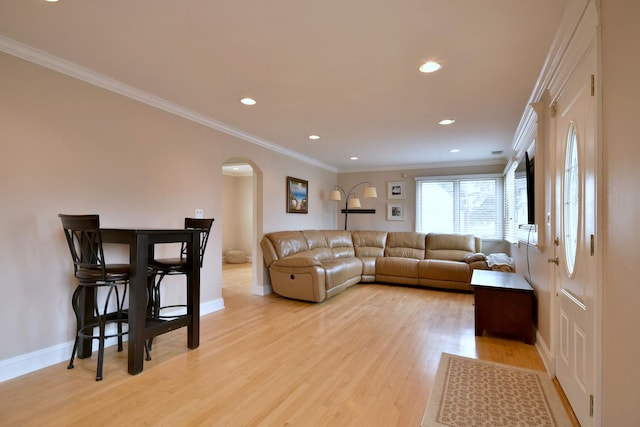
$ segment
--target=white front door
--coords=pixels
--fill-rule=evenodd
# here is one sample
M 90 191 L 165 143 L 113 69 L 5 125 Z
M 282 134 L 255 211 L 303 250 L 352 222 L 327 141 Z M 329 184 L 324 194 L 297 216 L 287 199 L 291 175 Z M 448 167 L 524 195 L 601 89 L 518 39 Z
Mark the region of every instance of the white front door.
M 597 159 L 596 140 L 596 99 L 592 85 L 596 67 L 595 48 L 583 62 L 556 106 L 555 150 L 555 194 L 556 254 L 558 262 L 555 268 L 557 311 L 555 326 L 556 346 L 556 375 L 582 427 L 593 425 L 592 411 L 595 375 L 595 347 L 594 300 L 599 261 L 596 252 L 596 163 Z

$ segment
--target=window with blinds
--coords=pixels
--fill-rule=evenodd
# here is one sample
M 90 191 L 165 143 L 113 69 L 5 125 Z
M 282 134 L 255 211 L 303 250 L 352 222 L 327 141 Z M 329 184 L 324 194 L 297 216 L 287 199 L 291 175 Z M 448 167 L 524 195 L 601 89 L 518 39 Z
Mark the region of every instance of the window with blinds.
M 503 239 L 503 180 L 501 175 L 489 175 L 458 176 L 450 177 L 424 177 L 416 178 L 416 231 L 426 233 L 433 232 L 471 234 L 488 239 Z
M 516 193 L 515 171 L 517 164 L 512 164 L 506 172 L 504 178 L 504 239 L 513 243 L 517 242 L 517 234 Z M 526 192 L 526 181 L 525 183 L 525 194 Z

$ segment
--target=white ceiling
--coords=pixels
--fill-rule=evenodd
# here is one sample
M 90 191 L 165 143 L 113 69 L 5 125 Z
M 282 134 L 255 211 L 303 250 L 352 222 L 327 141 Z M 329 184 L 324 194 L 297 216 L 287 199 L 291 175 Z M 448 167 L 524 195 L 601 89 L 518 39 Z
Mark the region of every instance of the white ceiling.
M 61 0 L 56 4 L 38 0 L 1 0 L 0 5 L 0 35 L 81 66 L 176 104 L 259 142 L 283 148 L 340 171 L 425 167 L 433 164 L 506 163 L 519 120 L 533 90 L 560 21 L 567 0 L 230 0 L 102 0 Z M 426 60 L 440 61 L 444 68 L 433 74 L 421 74 L 416 68 Z M 258 103 L 250 108 L 238 102 L 244 96 L 254 97 Z M 447 127 L 436 124 L 442 118 L 455 118 L 456 124 Z M 321 137 L 316 143 L 307 139 L 312 133 Z

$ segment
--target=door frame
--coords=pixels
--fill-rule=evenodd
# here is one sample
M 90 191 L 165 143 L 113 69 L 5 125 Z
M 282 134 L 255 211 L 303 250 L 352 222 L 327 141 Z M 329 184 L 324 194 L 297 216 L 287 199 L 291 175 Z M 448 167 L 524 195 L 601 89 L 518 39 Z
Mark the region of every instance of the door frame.
M 602 298 L 603 256 L 602 237 L 603 227 L 603 198 L 601 197 L 603 184 L 603 164 L 601 57 L 600 17 L 593 0 L 587 0 L 584 13 L 576 26 L 574 36 L 563 53 L 564 64 L 556 70 L 555 75 L 550 84 L 553 90 L 550 112 L 549 133 L 550 150 L 548 171 L 551 181 L 548 226 L 550 231 L 548 241 L 553 250 L 552 257 L 556 256 L 559 249 L 554 243 L 560 220 L 556 216 L 561 189 L 557 188 L 555 175 L 559 162 L 564 163 L 564 151 L 558 149 L 557 133 L 556 104 L 576 76 L 576 73 L 593 48 L 596 56 L 593 85 L 593 95 L 595 99 L 596 116 L 594 149 L 595 211 L 595 251 L 591 261 L 595 263 L 594 296 L 592 311 L 593 356 L 593 410 L 592 425 L 601 426 L 602 408 L 602 330 L 603 304 Z M 549 373 L 552 377 L 556 377 L 556 366 L 559 349 L 560 308 L 556 272 L 557 266 L 550 264 L 548 277 L 552 294 L 551 303 L 551 334 L 552 356 Z
M 537 250 L 537 266 L 543 263 L 548 265 L 546 277 L 548 281 L 549 302 L 548 311 L 540 314 L 548 316 L 550 332 L 547 341 L 540 336 L 535 345 L 551 377 L 555 377 L 556 369 L 557 324 L 559 320 L 559 309 L 556 297 L 555 266 L 546 263 L 546 259 L 555 257 L 554 235 L 556 230 L 555 208 L 556 190 L 555 173 L 557 157 L 554 144 L 556 132 L 555 113 L 555 102 L 564 92 L 586 54 L 595 46 L 596 52 L 596 65 L 594 86 L 596 101 L 596 128 L 595 147 L 596 153 L 595 190 L 596 219 L 595 230 L 596 236 L 594 260 L 597 264 L 594 294 L 593 322 L 595 370 L 594 375 L 594 425 L 601 425 L 602 410 L 602 329 L 603 307 L 602 295 L 603 259 L 602 234 L 603 228 L 603 179 L 602 96 L 601 73 L 602 67 L 600 12 L 598 0 L 573 0 L 568 3 L 545 63 L 523 114 L 514 139 L 513 148 L 516 155 L 520 154 L 535 137 L 537 155 L 539 150 L 547 152 L 538 161 L 536 167 L 542 163 L 545 170 L 543 180 L 539 181 L 536 172 L 536 187 L 544 190 L 536 193 L 536 243 L 531 246 Z

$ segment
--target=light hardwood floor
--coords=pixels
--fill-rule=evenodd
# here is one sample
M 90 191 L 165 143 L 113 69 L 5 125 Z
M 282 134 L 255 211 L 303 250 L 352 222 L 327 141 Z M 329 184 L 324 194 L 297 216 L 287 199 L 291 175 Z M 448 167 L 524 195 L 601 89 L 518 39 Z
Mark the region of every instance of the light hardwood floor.
M 95 382 L 95 357 L 77 361 L 75 369 L 70 370 L 62 363 L 0 384 L 0 425 L 40 425 L 295 426 L 418 426 L 426 406 L 441 353 L 445 352 L 539 370 L 545 369 L 534 347 L 515 340 L 474 336 L 473 295 L 377 284 L 359 285 L 321 304 L 294 301 L 271 295 L 266 297 L 251 295 L 250 264 L 223 266 L 225 309 L 202 318 L 200 348 L 193 350 L 186 349 L 186 330 L 176 330 L 154 340 L 153 358 L 138 376 L 127 375 L 126 351 L 118 354 L 113 346 L 106 350 L 103 382 Z

